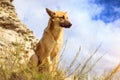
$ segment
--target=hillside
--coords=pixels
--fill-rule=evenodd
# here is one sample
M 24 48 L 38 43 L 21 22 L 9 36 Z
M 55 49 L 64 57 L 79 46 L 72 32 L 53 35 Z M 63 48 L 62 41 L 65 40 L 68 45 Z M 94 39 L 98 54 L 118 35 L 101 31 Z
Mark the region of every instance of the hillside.
M 37 40 L 34 35 L 32 31 L 27 28 L 27 26 L 22 23 L 20 23 L 22 22 L 18 19 L 17 14 L 15 11 L 15 7 L 11 4 L 13 3 L 9 1 L 11 0 L 0 0 L 0 62 L 3 63 L 4 63 L 4 62 L 7 57 L 9 59 L 10 58 L 10 54 L 19 55 L 20 61 L 22 63 L 25 61 L 23 60 L 28 60 L 33 53 L 34 55 L 34 50 Z

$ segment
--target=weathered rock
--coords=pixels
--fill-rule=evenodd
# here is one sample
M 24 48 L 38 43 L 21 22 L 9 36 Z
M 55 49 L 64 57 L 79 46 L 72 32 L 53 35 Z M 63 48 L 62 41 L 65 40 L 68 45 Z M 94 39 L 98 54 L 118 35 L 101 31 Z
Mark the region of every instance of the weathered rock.
M 34 49 L 37 42 L 37 40 L 33 34 L 33 32 L 29 30 L 26 26 L 27 25 L 22 24 L 18 18 L 16 12 L 15 13 L 15 8 L 12 4 L 12 1 L 14 0 L 0 0 L 0 63 L 2 59 L 2 61 L 6 61 L 3 59 L 9 58 L 7 57 L 11 57 L 6 55 L 13 54 L 19 54 L 20 56 L 21 61 L 28 60 L 33 53 L 34 55 Z

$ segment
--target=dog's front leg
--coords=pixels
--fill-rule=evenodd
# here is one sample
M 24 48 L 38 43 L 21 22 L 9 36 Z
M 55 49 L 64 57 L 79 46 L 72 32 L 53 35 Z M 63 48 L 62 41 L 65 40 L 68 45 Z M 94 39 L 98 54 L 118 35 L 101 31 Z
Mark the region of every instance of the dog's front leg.
M 47 57 L 48 69 L 50 73 L 52 70 L 52 62 L 50 56 Z

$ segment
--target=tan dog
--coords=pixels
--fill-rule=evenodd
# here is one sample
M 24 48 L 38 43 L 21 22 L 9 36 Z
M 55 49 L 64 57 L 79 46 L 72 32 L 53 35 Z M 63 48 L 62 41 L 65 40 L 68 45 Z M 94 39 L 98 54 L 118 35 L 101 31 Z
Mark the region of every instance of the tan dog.
M 53 62 L 53 58 L 55 61 L 55 59 L 59 52 L 62 44 L 63 34 L 63 28 L 70 28 L 72 24 L 68 21 L 68 16 L 67 18 L 66 12 L 63 12 L 59 11 L 53 12 L 50 10 L 46 8 L 46 11 L 50 17 L 48 25 L 44 31 L 43 36 L 39 42 L 36 47 L 35 55 L 34 55 L 31 57 L 32 63 L 34 66 L 37 66 L 41 64 L 42 63 L 44 62 L 42 61 L 47 61 L 50 66 Z

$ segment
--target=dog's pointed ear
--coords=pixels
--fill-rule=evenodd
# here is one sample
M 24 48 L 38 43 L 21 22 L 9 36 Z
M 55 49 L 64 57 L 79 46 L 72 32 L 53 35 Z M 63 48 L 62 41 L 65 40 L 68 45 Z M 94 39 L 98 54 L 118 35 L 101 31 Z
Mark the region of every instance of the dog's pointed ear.
M 50 17 L 52 17 L 56 14 L 54 12 L 47 8 L 46 7 L 46 11 Z

